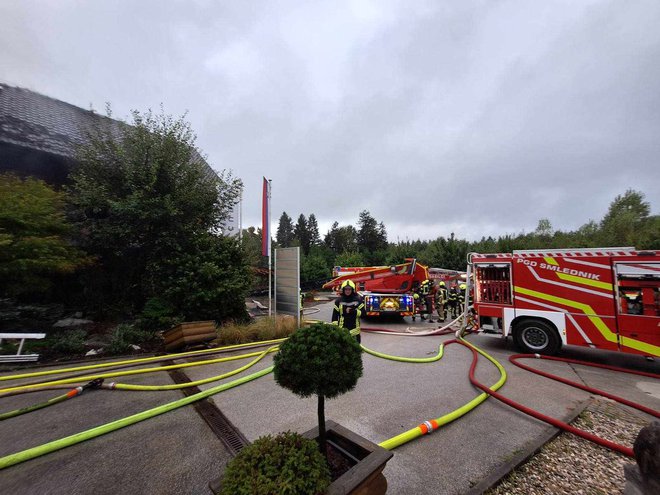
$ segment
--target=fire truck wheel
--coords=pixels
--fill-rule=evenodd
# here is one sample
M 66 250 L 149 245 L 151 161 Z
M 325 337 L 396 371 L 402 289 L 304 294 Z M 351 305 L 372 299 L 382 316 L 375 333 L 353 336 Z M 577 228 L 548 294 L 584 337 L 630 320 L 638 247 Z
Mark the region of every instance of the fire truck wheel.
M 527 319 L 516 323 L 514 330 L 514 340 L 518 348 L 527 353 L 535 353 L 549 355 L 553 355 L 557 353 L 561 346 L 561 341 L 555 328 L 550 324 L 540 320 Z

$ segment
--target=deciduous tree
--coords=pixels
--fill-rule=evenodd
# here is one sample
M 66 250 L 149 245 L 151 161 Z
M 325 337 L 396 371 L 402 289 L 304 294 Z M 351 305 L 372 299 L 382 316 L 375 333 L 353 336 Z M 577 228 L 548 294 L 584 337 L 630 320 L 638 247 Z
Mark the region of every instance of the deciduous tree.
M 182 118 L 175 119 L 163 114 L 141 113 L 134 111 L 132 125 L 124 125 L 119 133 L 100 127 L 90 134 L 87 144 L 81 147 L 78 156 L 79 165 L 71 172 L 71 214 L 79 230 L 83 247 L 100 259 L 99 270 L 90 275 L 96 304 L 110 304 L 127 312 L 139 311 L 147 299 L 164 294 L 171 299 L 167 302 L 181 314 L 190 315 L 196 312 L 209 318 L 214 311 L 209 307 L 221 301 L 213 295 L 204 294 L 209 287 L 217 285 L 217 292 L 228 286 L 237 299 L 242 299 L 249 282 L 248 273 L 234 243 L 214 235 L 229 216 L 242 187 L 241 181 L 226 172 L 216 175 L 204 163 L 194 146 L 195 137 L 189 124 Z M 233 299 L 225 301 L 215 314 L 219 317 L 227 316 L 226 307 L 244 314 Z M 236 269 L 223 264 L 236 262 Z M 203 300 L 210 306 L 202 309 Z M 176 287 L 166 284 L 186 284 Z M 206 264 L 206 256 L 213 258 Z
M 91 262 L 90 258 L 70 243 L 71 227 L 65 219 L 63 193 L 54 191 L 42 181 L 31 178 L 21 179 L 12 175 L 0 175 L 0 281 L 0 296 L 11 296 L 45 293 L 52 287 L 54 277 L 71 272 Z

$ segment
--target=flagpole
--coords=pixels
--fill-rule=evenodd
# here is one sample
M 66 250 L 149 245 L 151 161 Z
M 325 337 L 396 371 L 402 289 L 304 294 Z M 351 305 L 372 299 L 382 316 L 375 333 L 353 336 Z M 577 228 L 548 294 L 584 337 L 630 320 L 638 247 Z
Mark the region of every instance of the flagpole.
M 268 183 L 267 193 L 268 203 L 268 228 L 266 233 L 262 233 L 262 235 L 268 235 L 267 245 L 268 247 L 268 258 L 269 288 L 269 317 L 273 316 L 272 315 L 272 289 L 271 280 L 272 274 L 271 270 L 272 266 L 271 251 L 272 253 L 271 244 L 270 234 L 271 216 L 271 207 L 270 203 L 271 197 L 271 181 L 269 178 Z

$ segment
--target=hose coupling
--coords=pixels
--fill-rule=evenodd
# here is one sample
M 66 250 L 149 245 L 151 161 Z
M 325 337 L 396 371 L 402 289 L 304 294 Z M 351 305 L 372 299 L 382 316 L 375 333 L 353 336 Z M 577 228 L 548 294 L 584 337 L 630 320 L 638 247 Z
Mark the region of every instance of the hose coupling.
M 93 380 L 86 384 L 81 387 L 81 393 L 83 390 L 90 389 L 95 389 L 100 388 L 104 381 L 104 379 L 102 378 L 97 378 Z
M 422 434 L 427 434 L 432 432 L 439 427 L 439 426 L 436 420 L 428 420 L 430 421 L 425 421 L 419 425 L 419 427 L 422 432 Z

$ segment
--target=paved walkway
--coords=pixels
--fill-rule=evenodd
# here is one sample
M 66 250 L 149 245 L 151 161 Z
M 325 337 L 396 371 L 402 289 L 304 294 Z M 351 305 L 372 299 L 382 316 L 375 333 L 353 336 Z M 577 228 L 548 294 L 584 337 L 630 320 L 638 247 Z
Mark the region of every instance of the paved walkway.
M 0 494 L 173 493 L 208 494 L 207 482 L 219 474 L 229 457 L 225 449 L 190 406 L 70 448 L 0 471 Z M 534 448 L 552 431 L 550 427 L 515 411 L 491 398 L 465 417 L 437 431 L 396 449 L 385 471 L 392 494 L 463 494 L 513 459 Z M 429 419 L 436 418 L 464 404 L 477 395 L 466 376 L 472 355 L 462 346 L 449 345 L 441 362 L 426 364 L 407 364 L 364 355 L 364 374 L 353 391 L 327 402 L 326 416 L 378 443 Z M 5 455 L 182 397 L 181 392 L 116 392 L 96 391 L 48 409 L 0 422 L 0 455 Z M 287 430 L 304 431 L 316 424 L 316 399 L 301 399 L 274 383 L 272 374 L 213 397 L 214 402 L 250 441 L 261 435 Z M 568 418 L 590 395 L 522 370 L 508 363 L 507 357 L 515 351 L 501 339 L 478 334 L 468 338 L 502 363 L 510 377 L 501 391 L 511 398 L 558 418 Z M 653 396 L 658 381 L 549 361 L 536 361 L 534 365 L 545 370 L 610 391 L 660 409 L 660 394 Z M 367 347 L 390 354 L 420 357 L 436 354 L 438 344 L 453 337 L 402 337 L 364 333 L 362 342 Z M 639 367 L 660 374 L 660 366 L 638 357 L 568 348 L 564 355 Z M 51 397 L 57 392 L 40 392 L 0 400 L 0 412 Z M 237 367 L 237 362 L 185 370 L 192 381 Z M 476 375 L 485 383 L 494 383 L 499 377 L 493 366 L 481 360 Z M 166 373 L 121 380 L 133 383 L 170 383 Z M 330 304 L 324 303 L 313 317 L 328 319 Z M 248 372 L 267 367 L 273 360 L 269 356 Z M 427 323 L 415 321 L 414 328 L 425 329 L 434 328 Z M 377 322 L 365 322 L 363 326 L 375 326 Z M 410 322 L 391 326 L 414 326 Z

